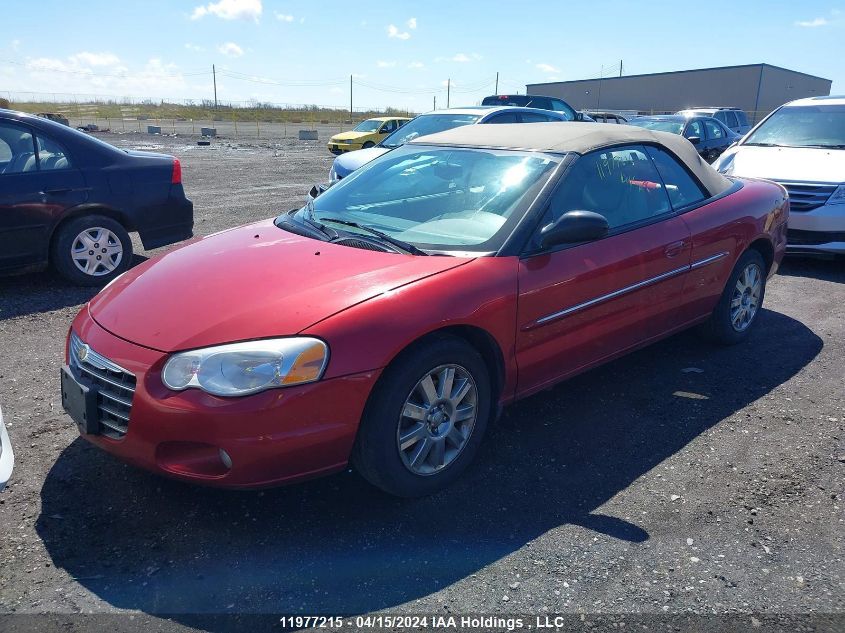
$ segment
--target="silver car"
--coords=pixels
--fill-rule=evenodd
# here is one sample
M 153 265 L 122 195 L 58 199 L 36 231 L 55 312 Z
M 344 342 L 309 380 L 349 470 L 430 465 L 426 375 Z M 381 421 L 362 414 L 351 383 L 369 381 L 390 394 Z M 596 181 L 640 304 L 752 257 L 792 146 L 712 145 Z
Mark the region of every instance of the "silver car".
M 0 492 L 4 488 L 11 476 L 14 463 L 14 455 L 10 439 L 7 432 L 3 419 L 2 409 L 0 409 Z

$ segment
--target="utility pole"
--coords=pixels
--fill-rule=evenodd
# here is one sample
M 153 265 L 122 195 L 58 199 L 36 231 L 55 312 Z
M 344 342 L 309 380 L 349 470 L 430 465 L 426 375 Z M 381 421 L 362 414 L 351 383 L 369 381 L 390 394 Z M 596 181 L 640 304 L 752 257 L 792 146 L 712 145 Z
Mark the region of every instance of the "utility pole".
M 495 87 L 494 94 L 498 95 L 498 94 L 499 72 L 497 70 L 496 74 Z
M 451 107 L 450 106 L 450 82 L 451 82 L 450 78 L 448 79 L 447 80 L 447 108 Z
M 352 94 L 353 86 L 353 77 L 354 76 L 350 75 L 350 123 L 352 123 L 353 119 L 353 92 Z
M 216 69 L 214 63 L 212 66 L 213 75 L 214 93 L 214 107 L 216 111 L 218 106 L 217 99 L 216 75 Z
M 433 98 L 433 110 L 436 110 L 436 94 Z
M 619 73 L 619 77 L 622 77 L 623 69 L 623 60 L 620 60 Z

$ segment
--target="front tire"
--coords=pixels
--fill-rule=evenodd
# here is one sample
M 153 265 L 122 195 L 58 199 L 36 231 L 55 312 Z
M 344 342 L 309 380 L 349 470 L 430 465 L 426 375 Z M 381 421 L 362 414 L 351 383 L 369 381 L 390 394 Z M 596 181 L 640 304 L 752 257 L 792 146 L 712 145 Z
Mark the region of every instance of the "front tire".
M 118 222 L 108 217 L 100 215 L 87 215 L 73 219 L 60 227 L 53 241 L 51 251 L 51 263 L 59 274 L 72 283 L 84 286 L 97 286 L 105 284 L 124 272 L 130 267 L 133 255 L 132 242 L 126 229 Z
M 363 142 L 362 149 L 367 149 L 375 146 L 374 142 L 368 141 L 364 143 Z
M 492 391 L 489 373 L 481 355 L 462 339 L 447 334 L 410 347 L 385 371 L 366 406 L 353 451 L 352 462 L 361 475 L 372 484 L 393 495 L 404 497 L 416 497 L 431 494 L 449 485 L 461 475 L 474 458 L 485 432 L 492 409 Z
M 766 266 L 761 254 L 755 250 L 748 250 L 740 257 L 735 266 L 717 305 L 714 309 L 709 319 L 703 326 L 703 331 L 708 338 L 717 343 L 728 345 L 737 344 L 747 337 L 756 321 L 764 300 L 766 281 Z

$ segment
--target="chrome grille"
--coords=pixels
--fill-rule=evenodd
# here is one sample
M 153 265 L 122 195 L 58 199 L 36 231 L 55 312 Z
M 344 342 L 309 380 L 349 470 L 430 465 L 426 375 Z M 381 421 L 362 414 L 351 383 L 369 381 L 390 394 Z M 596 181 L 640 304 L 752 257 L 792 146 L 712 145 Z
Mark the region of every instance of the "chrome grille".
M 790 202 L 790 211 L 803 212 L 809 211 L 825 204 L 837 187 L 836 184 L 801 182 L 792 182 L 776 181 L 786 188 L 789 194 Z
M 96 352 L 84 343 L 75 333 L 71 333 L 69 358 L 70 366 L 77 378 L 92 383 L 97 387 L 97 403 L 99 422 L 102 434 L 116 439 L 124 436 L 128 428 L 136 383 L 136 379 L 134 375 Z

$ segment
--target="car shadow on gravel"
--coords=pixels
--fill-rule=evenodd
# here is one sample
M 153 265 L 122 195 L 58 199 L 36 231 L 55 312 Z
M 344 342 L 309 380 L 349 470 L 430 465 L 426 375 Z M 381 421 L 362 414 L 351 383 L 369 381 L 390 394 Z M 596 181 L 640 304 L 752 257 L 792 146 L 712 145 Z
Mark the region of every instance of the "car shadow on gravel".
M 579 377 L 509 408 L 489 432 L 475 464 L 456 485 L 436 495 L 419 500 L 399 500 L 383 495 L 350 472 L 299 485 L 260 492 L 237 492 L 197 487 L 164 479 L 127 466 L 78 438 L 62 452 L 42 486 L 37 530 L 54 564 L 114 608 L 164 614 L 182 623 L 223 631 L 230 620 L 207 620 L 195 614 L 255 613 L 351 614 L 369 612 L 424 597 L 477 572 L 547 532 L 570 523 L 637 545 L 650 537 L 643 527 L 596 509 L 706 431 L 791 378 L 820 353 L 823 341 L 800 322 L 773 311 L 762 311 L 758 328 L 744 345 L 717 348 L 686 332 Z
M 97 287 L 86 287 L 73 285 L 51 270 L 41 272 L 4 277 L 0 277 L 0 320 L 38 313 L 47 312 L 71 306 L 82 305 L 93 297 L 101 289 Z M 133 259 L 133 267 L 147 260 L 145 256 L 134 254 Z
M 831 259 L 807 257 L 791 256 L 784 259 L 778 270 L 778 274 L 793 277 L 808 277 L 821 280 L 845 284 L 845 257 L 829 258 Z

